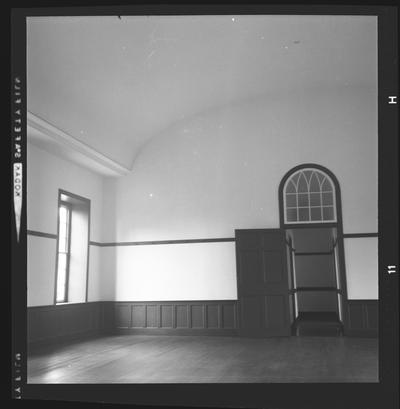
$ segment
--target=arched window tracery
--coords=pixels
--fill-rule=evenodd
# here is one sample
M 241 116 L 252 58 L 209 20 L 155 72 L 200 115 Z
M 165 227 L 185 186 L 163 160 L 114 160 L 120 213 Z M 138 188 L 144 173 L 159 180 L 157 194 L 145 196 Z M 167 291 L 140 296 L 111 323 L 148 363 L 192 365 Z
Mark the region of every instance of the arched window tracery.
M 336 208 L 336 194 L 334 184 L 330 177 L 325 173 L 319 169 L 307 168 L 303 168 L 294 172 L 286 181 L 283 189 L 284 219 L 285 223 L 324 223 L 337 221 Z

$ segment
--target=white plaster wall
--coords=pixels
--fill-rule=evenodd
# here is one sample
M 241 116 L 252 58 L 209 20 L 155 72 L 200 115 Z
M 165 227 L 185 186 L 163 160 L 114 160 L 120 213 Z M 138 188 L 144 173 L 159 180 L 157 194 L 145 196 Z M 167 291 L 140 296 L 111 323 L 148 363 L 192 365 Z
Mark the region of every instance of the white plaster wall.
M 102 301 L 101 295 L 102 287 L 101 276 L 102 268 L 100 260 L 101 255 L 101 251 L 100 247 L 91 245 L 89 248 L 89 268 L 88 291 L 88 301 Z
M 231 242 L 222 243 L 205 243 L 143 246 L 117 247 L 116 252 L 117 258 L 116 301 L 139 300 L 143 301 L 154 300 L 208 300 L 237 299 L 236 283 L 235 245 Z
M 104 300 L 112 301 L 118 299 L 116 291 L 116 283 L 121 274 L 118 268 L 117 259 L 117 247 L 100 247 L 99 250 L 100 255 L 99 259 L 99 263 L 101 263 L 99 282 L 100 282 L 99 289 L 99 299 Z
M 91 236 L 91 240 L 100 241 L 101 233 L 103 182 L 101 176 L 87 169 L 41 149 L 28 142 L 27 151 L 27 218 L 28 230 L 34 230 L 48 233 L 57 234 L 58 190 L 59 188 L 84 197 L 90 199 L 91 203 L 91 224 L 90 228 Z
M 27 240 L 27 257 L 28 261 L 27 266 L 27 303 L 28 307 L 31 306 L 50 305 L 54 303 L 55 276 L 56 252 L 56 240 L 43 237 L 32 236 L 28 235 Z
M 344 238 L 345 259 L 348 299 L 378 299 L 378 239 L 373 237 L 366 238 Z

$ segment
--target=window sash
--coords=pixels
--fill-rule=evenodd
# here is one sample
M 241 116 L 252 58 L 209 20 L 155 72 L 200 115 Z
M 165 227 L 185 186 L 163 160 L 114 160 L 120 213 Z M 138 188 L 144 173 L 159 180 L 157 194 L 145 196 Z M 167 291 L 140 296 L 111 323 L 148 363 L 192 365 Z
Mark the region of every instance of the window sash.
M 57 271 L 56 294 L 56 303 L 68 302 L 69 271 L 70 253 L 71 222 L 71 205 L 65 202 L 61 202 L 59 208 L 58 244 L 57 261 Z
M 306 224 L 313 223 L 322 223 L 337 222 L 336 194 L 334 185 L 331 179 L 324 173 L 318 169 L 308 168 L 304 168 L 294 173 L 286 182 L 283 193 L 284 215 L 284 219 L 285 223 L 302 223 Z M 316 191 L 315 177 L 318 181 L 321 190 Z M 302 191 L 299 191 L 299 184 L 301 180 L 303 187 Z M 308 190 L 304 191 L 305 183 L 307 184 Z M 313 181 L 313 186 L 311 187 L 311 181 Z

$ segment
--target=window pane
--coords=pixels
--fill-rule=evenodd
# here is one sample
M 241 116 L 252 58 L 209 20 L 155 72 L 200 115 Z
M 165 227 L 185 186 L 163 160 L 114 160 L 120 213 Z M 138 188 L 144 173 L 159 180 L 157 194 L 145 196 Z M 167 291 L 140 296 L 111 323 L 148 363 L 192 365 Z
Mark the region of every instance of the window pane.
M 66 265 L 67 255 L 59 252 L 58 257 L 57 279 L 57 293 L 56 297 L 58 303 L 59 302 L 65 301 L 65 297 L 66 275 Z
M 310 180 L 311 174 L 314 172 L 310 170 L 304 170 L 303 173 L 308 183 Z
M 310 192 L 319 192 L 320 190 L 320 185 L 315 172 L 314 171 L 310 181 Z
M 321 220 L 321 208 L 311 208 L 311 220 L 313 221 L 317 221 Z
M 323 207 L 323 220 L 326 221 L 334 220 L 334 216 L 333 207 L 331 206 L 327 207 Z
M 287 209 L 286 212 L 287 218 L 287 222 L 293 222 L 297 221 L 297 209 Z
M 296 187 L 292 181 L 293 180 L 290 180 L 287 185 L 286 188 L 286 193 L 295 193 L 296 191 Z
M 66 253 L 67 252 L 67 248 L 68 244 L 67 239 L 66 237 L 60 237 L 59 240 L 59 247 L 58 251 L 62 253 Z
M 59 251 L 64 252 L 68 251 L 67 250 L 67 245 L 66 247 L 67 241 L 67 227 L 65 223 L 60 223 L 59 232 Z
M 323 201 L 323 205 L 333 205 L 333 196 L 332 192 L 327 192 L 329 193 L 322 193 Z
M 320 184 L 322 184 L 325 179 L 326 179 L 324 175 L 322 173 L 315 171 L 315 175 L 316 174 Z
M 297 206 L 296 199 L 296 194 L 286 194 L 286 206 L 289 207 L 295 207 Z
M 321 206 L 321 198 L 320 193 L 310 193 L 310 206 Z
M 306 194 L 298 194 L 298 206 L 309 206 L 309 202 L 308 193 L 304 193 Z
M 293 182 L 296 187 L 297 185 L 297 183 L 300 175 L 300 171 L 299 173 L 294 174 L 291 179 Z
M 301 174 L 298 185 L 298 192 L 308 192 L 308 187 L 307 182 L 303 174 Z
M 68 212 L 66 207 L 64 206 L 60 206 L 59 210 L 60 224 L 65 224 L 67 221 L 68 216 L 67 214 Z
M 299 221 L 309 221 L 309 209 L 307 208 L 299 208 Z
M 333 191 L 332 185 L 331 184 L 327 178 L 325 178 L 324 182 L 322 184 L 322 191 Z

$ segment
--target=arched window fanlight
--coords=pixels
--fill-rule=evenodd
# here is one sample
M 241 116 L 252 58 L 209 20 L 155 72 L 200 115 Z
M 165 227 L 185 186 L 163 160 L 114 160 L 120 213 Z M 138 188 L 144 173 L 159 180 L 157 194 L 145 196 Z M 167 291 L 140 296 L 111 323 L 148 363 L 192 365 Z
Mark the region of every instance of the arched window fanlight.
M 319 169 L 304 168 L 297 171 L 290 176 L 285 183 L 283 191 L 284 209 L 284 217 L 285 223 L 313 223 L 336 222 L 336 197 L 334 184 L 330 177 Z

